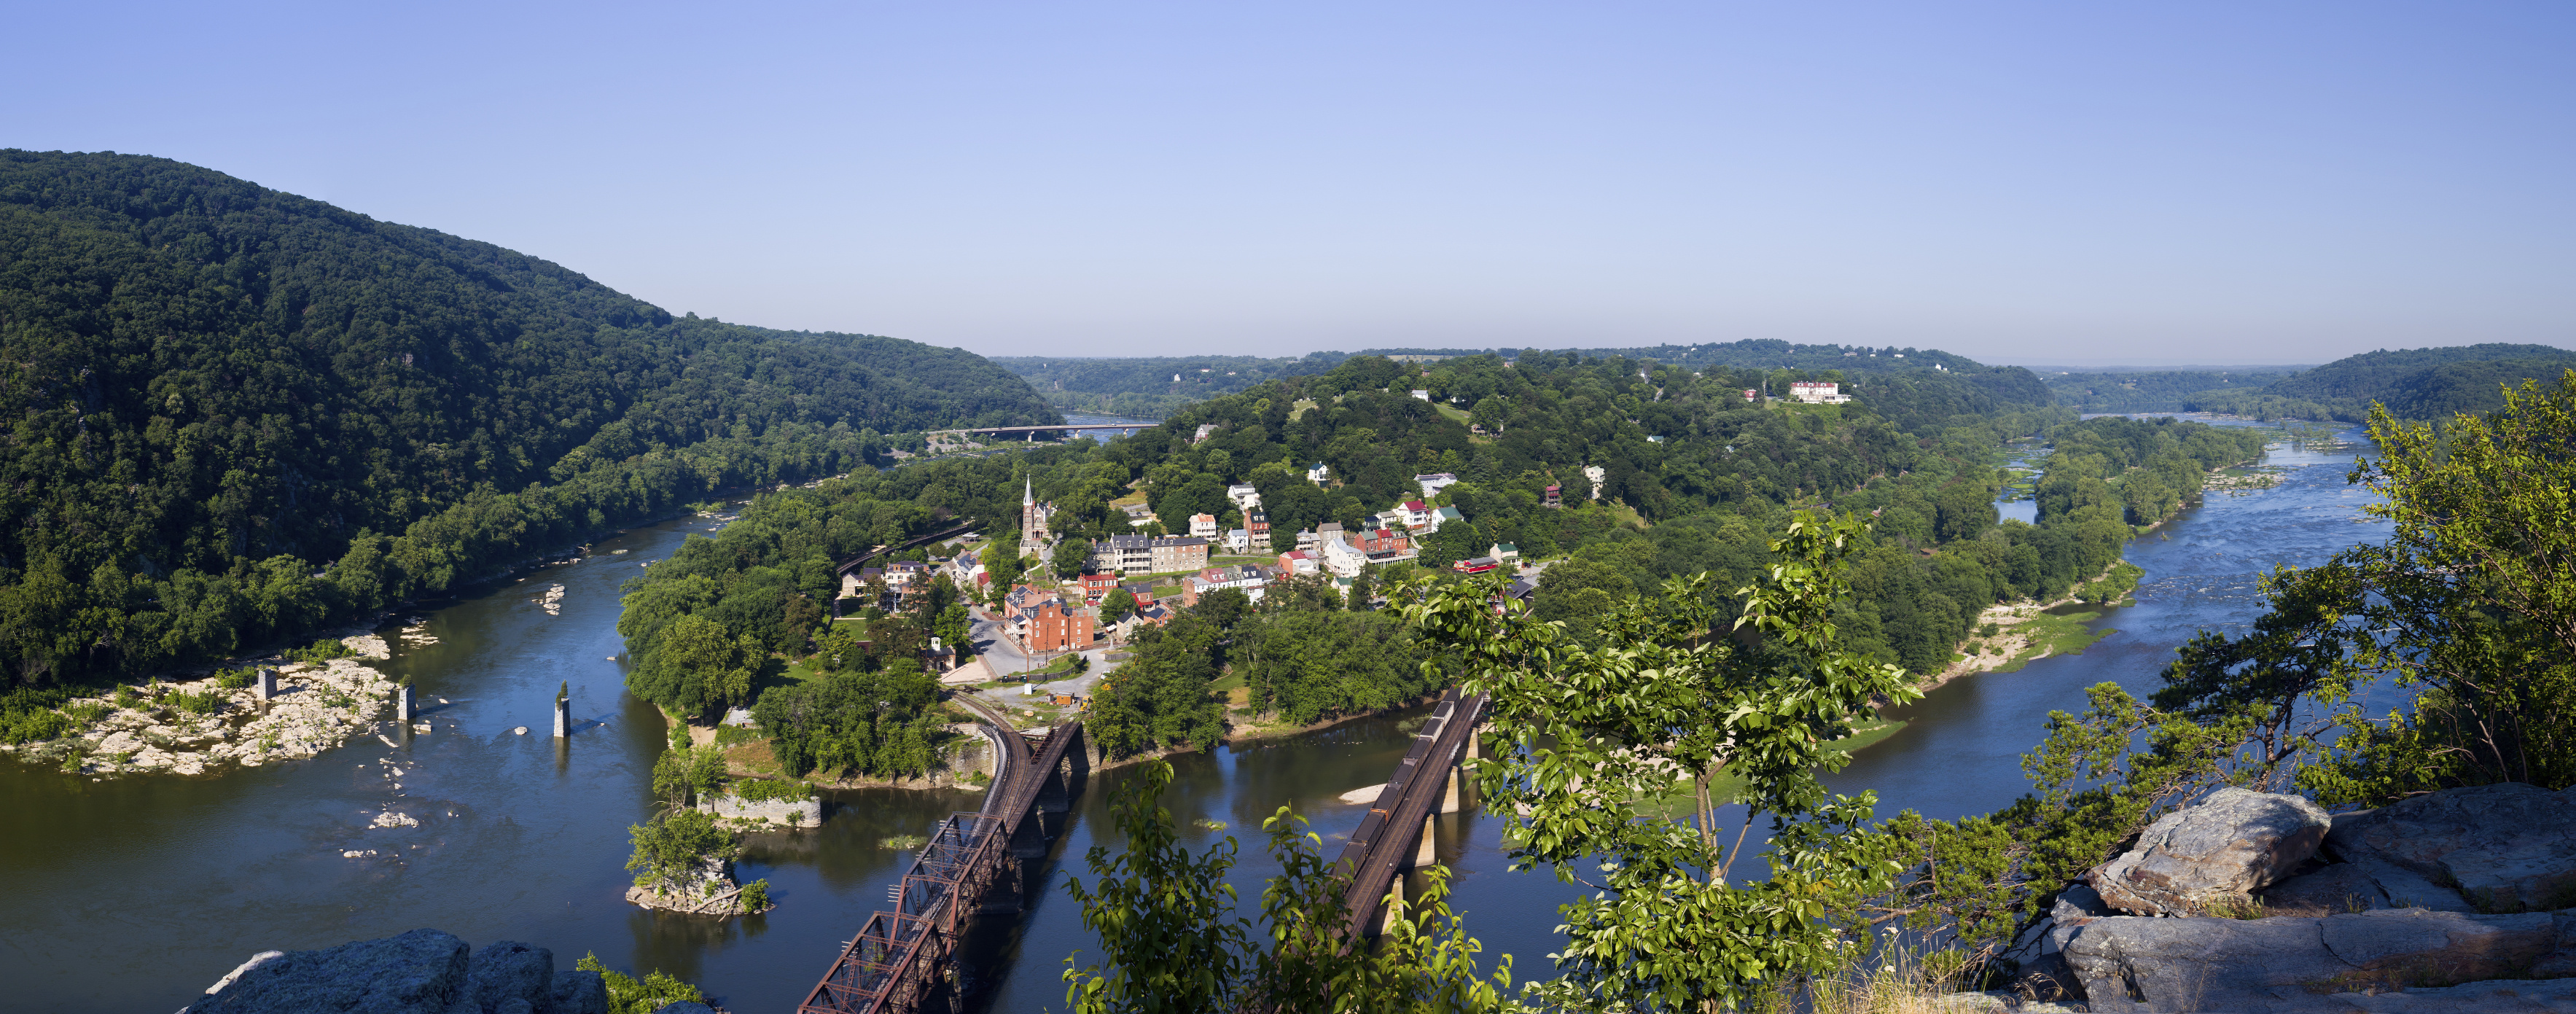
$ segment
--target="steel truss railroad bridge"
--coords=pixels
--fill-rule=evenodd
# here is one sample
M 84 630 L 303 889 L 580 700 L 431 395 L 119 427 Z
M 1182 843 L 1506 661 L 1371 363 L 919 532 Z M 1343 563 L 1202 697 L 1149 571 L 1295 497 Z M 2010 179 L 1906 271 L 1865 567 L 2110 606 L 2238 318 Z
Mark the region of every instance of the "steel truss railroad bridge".
M 908 1014 L 961 1007 L 950 959 L 971 917 L 977 913 L 1014 914 L 1022 908 L 1023 862 L 1044 859 L 1061 823 L 1049 831 L 1047 816 L 1067 814 L 1087 779 L 1090 762 L 1079 720 L 1037 736 L 1013 733 L 1003 717 L 962 698 L 958 699 L 987 717 L 986 734 L 995 739 L 1003 771 L 978 812 L 958 813 L 944 820 L 889 895 L 893 910 L 874 912 L 798 1009 L 799 1014 Z M 1344 896 L 1349 917 L 1344 939 L 1359 942 L 1382 929 L 1386 895 L 1402 890 L 1402 871 L 1435 863 L 1433 818 L 1465 808 L 1460 760 L 1474 754 L 1474 730 L 1483 717 L 1486 698 L 1453 689 L 1444 694 L 1336 862 L 1350 881 Z

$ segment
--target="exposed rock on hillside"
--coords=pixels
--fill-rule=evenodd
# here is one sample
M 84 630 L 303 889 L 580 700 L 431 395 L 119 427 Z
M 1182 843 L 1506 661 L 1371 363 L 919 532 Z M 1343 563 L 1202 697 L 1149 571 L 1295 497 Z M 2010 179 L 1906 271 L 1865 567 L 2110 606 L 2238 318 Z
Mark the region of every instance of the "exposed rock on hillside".
M 2338 817 L 2325 843 L 2329 852 L 2349 862 L 2375 860 L 2408 870 L 2439 884 L 2455 886 L 2478 910 L 2490 912 L 2540 911 L 2576 906 L 2576 788 L 2555 792 L 2527 784 L 2509 783 L 2451 790 L 2408 799 L 2377 810 Z
M 2057 929 L 2056 939 L 2096 1012 L 2125 1010 L 2265 1012 L 2384 1009 L 2358 999 L 2494 979 L 2563 981 L 2515 981 L 2525 999 L 2550 996 L 2576 1004 L 2576 963 L 2576 912 L 2485 915 L 2406 908 L 2311 918 L 2232 919 L 2109 917 Z M 2556 1009 L 2549 1007 L 2422 1007 L 2406 1009 Z
M 2145 829 L 2135 849 L 2086 874 L 2085 880 L 2111 908 L 2139 915 L 2205 915 L 2210 904 L 2237 902 L 2286 875 L 2315 854 L 2331 822 L 2323 809 L 2301 797 L 2259 793 L 2231 787 L 2218 790 L 2201 803 L 2165 816 Z
M 321 950 L 261 953 L 223 979 L 180 1014 L 302 1014 L 306 1012 L 363 1011 L 373 1014 L 607 1014 L 608 998 L 599 972 L 556 971 L 550 951 L 522 943 L 499 942 L 472 953 L 465 941 L 436 930 L 418 929 L 394 937 L 355 942 Z

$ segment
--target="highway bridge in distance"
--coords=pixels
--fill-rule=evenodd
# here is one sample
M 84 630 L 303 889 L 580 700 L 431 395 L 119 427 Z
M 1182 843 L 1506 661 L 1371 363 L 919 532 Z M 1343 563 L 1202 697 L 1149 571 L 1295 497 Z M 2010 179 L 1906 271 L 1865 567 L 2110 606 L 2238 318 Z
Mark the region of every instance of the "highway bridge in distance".
M 926 434 L 970 434 L 979 433 L 1001 435 L 1025 434 L 1032 440 L 1037 433 L 1049 433 L 1100 430 L 1122 430 L 1131 432 L 1160 425 L 1154 421 L 1133 423 L 1099 423 L 1047 425 L 980 427 L 926 431 Z

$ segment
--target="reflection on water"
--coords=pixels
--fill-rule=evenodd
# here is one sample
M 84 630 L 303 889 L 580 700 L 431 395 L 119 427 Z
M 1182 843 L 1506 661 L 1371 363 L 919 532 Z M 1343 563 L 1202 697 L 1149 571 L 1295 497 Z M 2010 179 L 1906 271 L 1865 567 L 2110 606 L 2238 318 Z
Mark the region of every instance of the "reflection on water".
M 323 947 L 430 925 L 480 945 L 513 938 L 553 949 L 562 968 L 587 951 L 629 971 L 658 967 L 698 983 L 736 1011 L 790 1010 L 884 896 L 908 856 L 878 843 L 980 803 L 972 793 L 865 790 L 831 793 L 822 828 L 747 839 L 739 875 L 769 880 L 780 908 L 764 916 L 724 921 L 644 912 L 624 903 L 626 827 L 650 816 L 650 766 L 666 741 L 658 714 L 622 693 L 617 585 L 677 547 L 687 522 L 671 522 L 602 541 L 595 556 L 483 588 L 424 614 L 423 637 L 406 641 L 389 625 L 393 674 L 413 676 L 436 730 L 385 745 L 372 736 L 309 761 L 193 779 L 164 776 L 97 782 L 0 761 L 0 873 L 14 889 L 0 894 L 0 960 L 20 1009 L 172 1010 L 256 950 Z M 2016 764 L 2050 709 L 2080 709 L 2082 687 L 2108 679 L 2142 690 L 2194 628 L 2239 626 L 2251 618 L 2255 576 L 2277 562 L 2311 562 L 2385 528 L 2354 521 L 2365 494 L 2343 485 L 2344 453 L 2276 452 L 2273 462 L 2301 466 L 2277 489 L 2246 497 L 2216 496 L 2129 551 L 2147 573 L 2134 606 L 2105 616 L 2120 631 L 2078 655 L 1951 683 L 1904 712 L 1911 724 L 1830 779 L 1840 791 L 1878 790 L 1884 814 L 1909 806 L 1939 818 L 1994 809 L 2023 790 Z M 1232 836 L 1245 847 L 1233 879 L 1248 911 L 1275 867 L 1263 853 L 1262 821 L 1283 804 L 1309 819 L 1332 854 L 1362 814 L 1335 796 L 1385 779 L 1410 741 L 1390 715 L 1283 741 L 1178 758 L 1168 805 L 1196 846 Z M 1060 885 L 1105 833 L 1108 797 L 1133 769 L 1096 772 L 1049 861 L 1031 864 L 1032 904 L 1025 918 L 980 920 L 964 954 L 975 1008 L 1002 1012 L 1061 1008 L 1063 959 L 1095 947 Z M 1441 854 L 1457 871 L 1455 903 L 1491 955 L 1515 953 L 1519 978 L 1544 973 L 1560 903 L 1578 893 L 1546 872 L 1509 873 L 1498 849 L 1499 823 L 1476 814 L 1440 817 Z M 545 734 L 557 683 L 569 682 L 582 731 L 560 744 Z M 565 584 L 560 616 L 548 616 L 525 588 Z M 390 807 L 420 820 L 418 828 L 370 829 L 369 817 Z

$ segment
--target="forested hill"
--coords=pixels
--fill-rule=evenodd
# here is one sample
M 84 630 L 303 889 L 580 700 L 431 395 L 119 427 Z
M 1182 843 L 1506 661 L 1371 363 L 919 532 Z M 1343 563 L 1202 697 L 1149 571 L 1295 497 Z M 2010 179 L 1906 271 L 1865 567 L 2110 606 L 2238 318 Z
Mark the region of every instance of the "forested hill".
M 993 357 L 992 362 L 1026 379 L 1049 403 L 1066 410 L 1157 420 L 1182 406 L 1211 397 L 1238 392 L 1272 379 L 1326 372 L 1347 357 L 1344 353 L 1327 352 L 1298 357 L 1205 356 L 1124 358 L 1104 357 Z
M 2253 391 L 2206 391 L 2186 399 L 2186 409 L 2268 418 L 2287 417 L 2366 421 L 2371 403 L 2382 403 L 2399 419 L 2434 420 L 2460 413 L 2483 413 L 2502 406 L 2501 385 L 2519 385 L 2528 378 L 2550 384 L 2576 365 L 2576 352 L 2544 345 L 2491 343 L 2476 345 L 2373 352 L 2356 355 L 2288 376 Z
M 208 658 L 433 589 L 506 555 L 662 510 L 717 485 L 805 478 L 862 464 L 883 434 L 956 424 L 1054 423 L 1061 418 L 1020 379 L 973 354 L 882 337 L 785 332 L 672 315 L 563 267 L 499 247 L 369 217 L 163 158 L 11 150 L 0 152 L 0 390 L 14 416 L 0 464 L 0 647 L 14 678 L 42 682 L 48 674 L 126 672 Z M 355 570 L 322 564 L 362 556 Z
M 2088 413 L 2183 412 L 2188 401 L 2207 392 L 2255 391 L 2294 372 L 2280 367 L 2235 370 L 2211 369 L 2100 372 L 2042 372 L 2041 378 L 2063 405 Z
M 1417 348 L 1364 350 L 1358 356 L 1385 357 L 1427 368 L 1446 361 L 1490 356 L 1509 361 L 1524 357 L 1571 356 L 1637 361 L 1641 365 L 1675 366 L 1700 374 L 1720 371 L 1754 385 L 1773 383 L 1776 396 L 1791 379 L 1833 379 L 1857 385 L 1871 377 L 1879 410 L 1906 428 L 1938 424 L 1944 417 L 2050 405 L 2051 388 L 2027 368 L 1990 366 L 1941 350 L 1837 345 L 1800 345 L 1778 340 L 1744 340 L 1728 343 L 1578 350 Z M 998 358 L 993 361 L 1027 378 L 1050 402 L 1063 409 L 1161 419 L 1197 401 L 1248 390 L 1268 380 L 1324 374 L 1353 356 L 1342 352 L 1317 352 L 1301 358 L 1207 357 L 1125 358 Z

